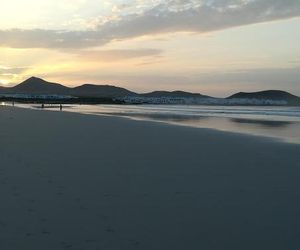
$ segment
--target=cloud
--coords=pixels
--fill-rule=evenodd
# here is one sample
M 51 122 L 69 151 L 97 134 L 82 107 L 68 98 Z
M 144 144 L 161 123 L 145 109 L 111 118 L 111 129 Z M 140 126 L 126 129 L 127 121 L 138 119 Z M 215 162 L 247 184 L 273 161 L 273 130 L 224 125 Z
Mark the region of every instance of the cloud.
M 139 49 L 129 50 L 124 49 L 126 50 L 82 50 L 78 56 L 83 59 L 87 60 L 96 61 L 118 61 L 127 60 L 135 58 L 154 57 L 159 57 L 163 56 L 161 55 L 163 51 L 162 50 L 152 49 Z
M 108 23 L 103 27 L 99 27 L 101 32 L 106 37 L 111 37 L 113 39 L 122 39 L 151 34 L 155 34 L 177 32 L 193 32 L 202 33 L 230 28 L 239 26 L 276 20 L 300 16 L 300 0 L 248 0 L 200 1 L 204 4 L 196 4 L 197 1 L 191 1 L 173 0 L 164 4 L 160 4 L 141 14 L 127 16 L 117 22 Z
M 222 0 L 170 0 L 166 1 L 154 1 L 155 4 L 147 5 L 145 1 L 140 1 L 139 9 L 143 10 L 125 14 L 122 11 L 119 17 L 105 23 L 101 22 L 94 30 L 82 31 L 68 31 L 46 30 L 41 29 L 29 30 L 16 29 L 8 30 L 0 30 L 0 46 L 19 48 L 47 48 L 52 49 L 75 48 L 89 48 L 103 45 L 117 39 L 127 39 L 147 35 L 180 32 L 190 32 L 203 33 L 231 28 L 234 27 L 252 24 L 296 17 L 300 17 L 300 0 Z M 147 6 L 144 9 L 140 6 Z
M 44 48 L 53 49 L 76 48 L 81 48 L 99 46 L 104 44 L 108 42 L 108 40 L 103 38 L 98 37 L 99 35 L 94 31 L 63 31 L 45 30 L 39 29 L 29 30 L 13 29 L 11 30 L 0 30 L 0 46 L 6 47 L 17 48 Z
M 11 82 L 16 82 L 20 80 L 20 74 L 24 73 L 25 72 L 30 68 L 26 67 L 11 67 L 0 65 L 0 87 L 8 85 Z
M 0 64 L 0 75 L 10 75 L 19 74 L 27 70 L 29 68 L 25 67 L 13 67 L 1 66 Z

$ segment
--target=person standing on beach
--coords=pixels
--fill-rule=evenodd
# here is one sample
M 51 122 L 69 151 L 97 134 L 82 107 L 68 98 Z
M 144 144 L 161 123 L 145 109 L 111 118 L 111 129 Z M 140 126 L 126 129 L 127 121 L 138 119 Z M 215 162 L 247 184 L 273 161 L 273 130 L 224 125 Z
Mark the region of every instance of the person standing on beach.
M 62 104 L 60 104 L 60 111 L 62 111 Z

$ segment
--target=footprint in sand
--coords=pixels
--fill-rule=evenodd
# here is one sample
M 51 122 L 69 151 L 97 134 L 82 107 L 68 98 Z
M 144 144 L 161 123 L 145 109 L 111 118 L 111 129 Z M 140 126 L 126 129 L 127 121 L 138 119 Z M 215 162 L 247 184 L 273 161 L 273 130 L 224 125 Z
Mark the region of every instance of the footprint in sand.
M 36 210 L 30 208 L 26 210 L 30 213 L 34 213 L 35 211 Z
M 76 198 L 75 201 L 79 203 L 81 203 L 81 198 Z
M 78 207 L 81 209 L 79 210 L 87 210 L 87 208 L 83 206 Z
M 62 248 L 69 249 L 73 247 L 73 245 L 63 241 L 62 240 L 61 245 L 64 247 Z
M 135 240 L 130 240 L 131 244 L 134 246 L 139 246 L 141 243 L 139 241 Z
M 115 230 L 112 228 L 108 228 L 107 227 L 106 232 L 111 233 L 115 233 Z
M 51 233 L 50 232 L 46 230 L 42 230 L 42 234 L 45 235 L 50 235 Z
M 85 243 L 95 243 L 97 241 L 95 240 L 85 240 Z

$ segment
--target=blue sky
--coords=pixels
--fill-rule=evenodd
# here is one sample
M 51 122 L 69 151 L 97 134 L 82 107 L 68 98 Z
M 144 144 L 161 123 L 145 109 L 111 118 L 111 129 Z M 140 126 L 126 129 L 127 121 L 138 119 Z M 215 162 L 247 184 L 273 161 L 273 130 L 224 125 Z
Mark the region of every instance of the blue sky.
M 300 0 L 163 0 L 128 0 L 110 1 L 88 0 L 46 0 L 42 1 L 32 0 L 11 0 L 1 3 L 0 14 L 0 84 L 7 86 L 13 85 L 33 75 L 72 86 L 84 83 L 112 84 L 128 88 L 139 92 L 150 91 L 155 89 L 168 90 L 179 89 L 219 96 L 225 96 L 237 91 L 253 91 L 265 89 L 283 89 L 300 95 L 300 50 L 299 46 L 300 36 Z

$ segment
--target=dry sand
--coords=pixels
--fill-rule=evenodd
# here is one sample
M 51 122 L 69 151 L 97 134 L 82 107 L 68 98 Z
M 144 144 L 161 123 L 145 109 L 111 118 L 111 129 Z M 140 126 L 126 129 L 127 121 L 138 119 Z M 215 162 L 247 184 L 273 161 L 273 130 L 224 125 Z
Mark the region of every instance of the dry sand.
M 226 133 L 205 129 L 197 129 L 124 119 L 120 118 L 0 107 L 0 250 L 57 250 L 61 249 L 106 250 L 116 249 L 121 250 L 133 249 L 152 250 L 174 250 L 265 249 L 300 249 L 300 145 L 281 143 L 262 138 Z

